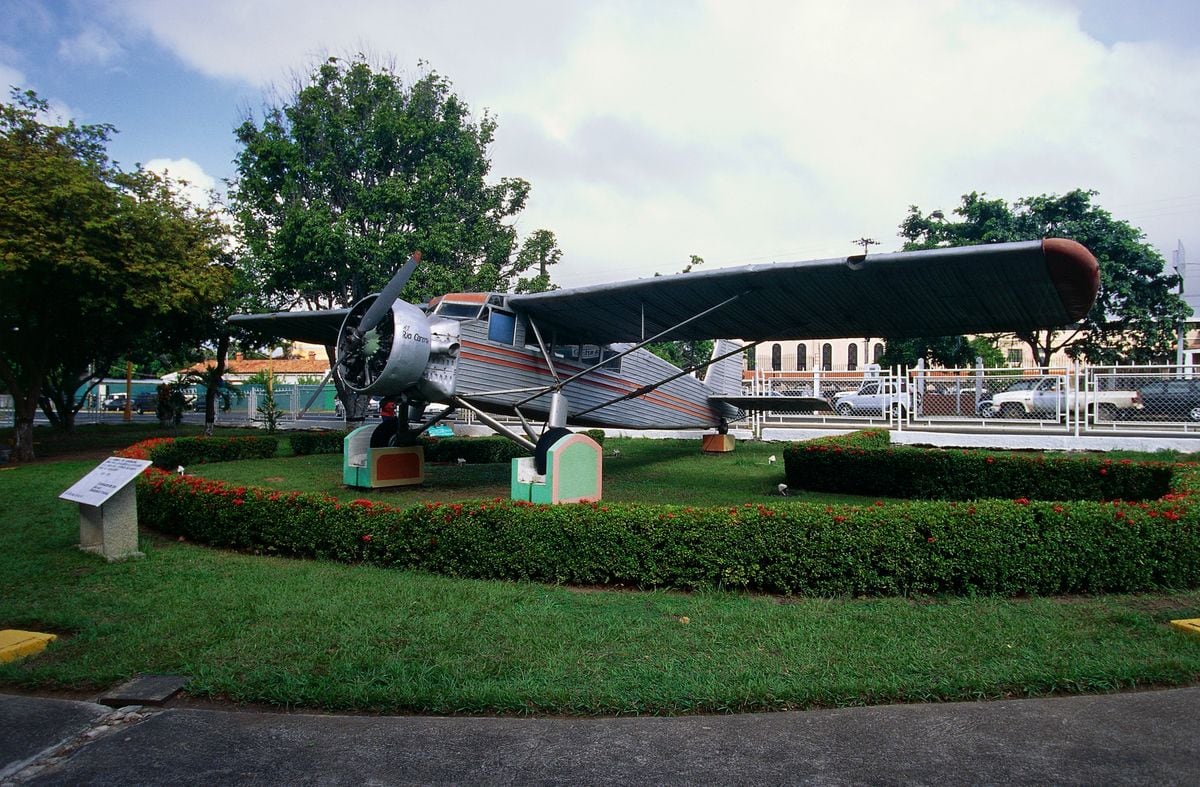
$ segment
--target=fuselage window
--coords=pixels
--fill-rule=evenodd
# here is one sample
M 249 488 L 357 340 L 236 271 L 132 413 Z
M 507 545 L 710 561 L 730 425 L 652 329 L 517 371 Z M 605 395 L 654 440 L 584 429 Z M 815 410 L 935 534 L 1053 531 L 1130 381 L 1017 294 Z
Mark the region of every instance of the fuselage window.
M 510 345 L 514 342 L 516 322 L 515 315 L 497 310 L 492 309 L 490 313 L 488 331 L 488 339 L 491 341 Z
M 552 349 L 552 353 L 555 357 L 567 360 L 579 360 L 580 350 L 579 345 L 554 345 Z
M 602 358 L 604 362 L 601 368 L 614 373 L 620 373 L 621 369 L 621 358 L 616 358 L 620 351 L 606 347 L 602 351 Z

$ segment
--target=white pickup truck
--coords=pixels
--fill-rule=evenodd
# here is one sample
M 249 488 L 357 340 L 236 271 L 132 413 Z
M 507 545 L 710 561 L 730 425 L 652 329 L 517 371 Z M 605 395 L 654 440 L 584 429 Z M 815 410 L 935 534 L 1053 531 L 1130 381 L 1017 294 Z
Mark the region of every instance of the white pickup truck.
M 887 416 L 896 415 L 903 417 L 907 412 L 909 405 L 907 395 L 895 380 L 868 379 L 863 382 L 857 390 L 840 392 L 834 395 L 830 405 L 839 416 Z
M 1075 408 L 1078 394 L 1074 388 L 1064 386 L 1064 378 L 1051 376 L 1018 380 L 1002 392 L 992 395 L 989 405 L 981 405 L 981 413 L 991 417 L 1010 418 L 1060 418 Z M 1088 411 L 1100 420 L 1111 421 L 1116 419 L 1118 411 L 1139 409 L 1141 405 L 1138 393 L 1132 390 L 1090 391 L 1085 400 Z

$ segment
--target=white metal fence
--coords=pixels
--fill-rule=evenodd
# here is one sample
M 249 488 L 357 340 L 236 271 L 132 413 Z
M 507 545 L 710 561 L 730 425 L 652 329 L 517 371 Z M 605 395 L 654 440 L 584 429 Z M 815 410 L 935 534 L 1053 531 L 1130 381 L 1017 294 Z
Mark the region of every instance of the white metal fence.
M 896 429 L 969 429 L 1050 432 L 1064 434 L 1129 433 L 1183 435 L 1200 434 L 1200 372 L 1189 366 L 1134 366 L 1098 367 L 1082 365 L 1047 370 L 1030 368 L 899 369 L 881 369 L 872 365 L 860 371 L 832 371 L 756 372 L 749 382 L 749 393 L 764 396 L 814 396 L 824 400 L 830 408 L 807 413 L 763 412 L 750 417 L 756 434 L 766 427 L 838 427 L 872 425 Z

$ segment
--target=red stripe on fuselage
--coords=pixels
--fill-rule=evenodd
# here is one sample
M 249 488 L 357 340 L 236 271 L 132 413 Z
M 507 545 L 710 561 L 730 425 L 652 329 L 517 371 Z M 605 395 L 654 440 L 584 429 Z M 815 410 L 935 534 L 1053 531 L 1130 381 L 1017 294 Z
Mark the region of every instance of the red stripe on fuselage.
M 541 355 L 529 354 L 503 346 L 467 341 L 463 341 L 463 357 L 480 363 L 497 365 L 533 373 L 548 378 L 547 384 L 554 378 Z M 656 389 L 639 397 L 648 403 L 712 423 L 719 419 L 713 410 L 690 400 Z M 579 379 L 575 382 L 606 390 L 618 395 L 624 395 L 639 389 L 639 385 L 624 378 L 597 378 L 594 373 Z M 587 368 L 564 362 L 558 370 L 569 376 Z M 468 349 L 482 352 L 488 355 L 469 352 Z

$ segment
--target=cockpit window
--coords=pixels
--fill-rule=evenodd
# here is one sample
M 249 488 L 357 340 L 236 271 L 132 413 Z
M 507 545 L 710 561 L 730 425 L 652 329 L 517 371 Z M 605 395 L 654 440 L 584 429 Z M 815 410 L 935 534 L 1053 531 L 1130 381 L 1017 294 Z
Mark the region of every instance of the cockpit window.
M 516 320 L 515 315 L 492 308 L 490 315 L 488 331 L 488 340 L 510 345 L 514 343 Z
M 479 319 L 483 306 L 478 303 L 462 303 L 450 302 L 443 300 L 437 307 L 435 313 L 440 316 L 452 319 L 468 320 L 473 319 Z

